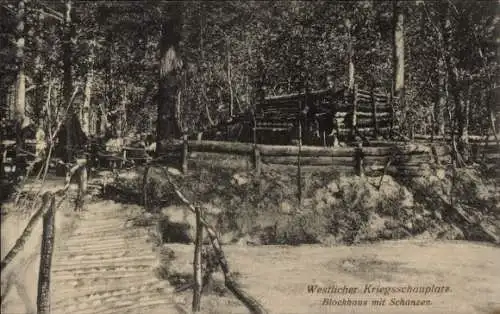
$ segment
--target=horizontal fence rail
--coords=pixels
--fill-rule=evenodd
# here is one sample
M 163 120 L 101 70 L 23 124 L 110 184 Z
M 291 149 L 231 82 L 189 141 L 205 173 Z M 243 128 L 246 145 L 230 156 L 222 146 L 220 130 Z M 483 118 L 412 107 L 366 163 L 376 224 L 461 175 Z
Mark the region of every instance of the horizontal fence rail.
M 331 147 L 309 146 L 269 145 L 237 142 L 198 140 L 188 140 L 169 146 L 169 155 L 174 155 L 181 159 L 182 167 L 185 172 L 188 162 L 215 163 L 222 161 L 240 168 L 244 167 L 258 169 L 263 165 L 275 165 L 279 166 L 298 165 L 300 155 L 300 165 L 350 171 L 355 171 L 361 157 L 364 169 L 376 171 L 383 169 L 390 162 L 389 171 L 409 175 L 417 176 L 425 173 L 431 165 L 441 165 L 451 163 L 453 153 L 451 147 L 447 145 L 427 143 L 402 143 L 373 147 Z M 498 151 L 498 145 L 493 144 L 489 146 L 473 144 L 474 158 L 485 158 L 494 162 L 500 155 Z

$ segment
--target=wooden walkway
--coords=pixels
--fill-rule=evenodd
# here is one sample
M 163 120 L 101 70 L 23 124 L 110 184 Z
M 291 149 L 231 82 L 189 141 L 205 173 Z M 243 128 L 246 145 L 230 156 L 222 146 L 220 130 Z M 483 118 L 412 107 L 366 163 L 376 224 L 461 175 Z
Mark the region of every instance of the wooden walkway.
M 177 313 L 173 303 L 172 287 L 165 281 L 157 278 L 154 273 L 154 266 L 157 261 L 157 256 L 152 250 L 152 244 L 146 242 L 148 235 L 144 227 L 132 227 L 126 225 L 128 215 L 126 206 L 106 201 L 88 205 L 87 211 L 82 212 L 78 224 L 67 238 L 56 240 L 52 269 L 51 298 L 51 312 L 55 314 L 59 313 L 86 314 L 98 313 L 102 314 L 119 313 Z

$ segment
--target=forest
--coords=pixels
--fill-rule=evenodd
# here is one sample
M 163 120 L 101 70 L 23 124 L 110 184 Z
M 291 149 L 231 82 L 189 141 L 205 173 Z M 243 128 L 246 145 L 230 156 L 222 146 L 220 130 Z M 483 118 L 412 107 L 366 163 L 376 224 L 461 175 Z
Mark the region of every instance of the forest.
M 325 278 L 336 278 L 334 284 L 356 287 L 381 282 L 411 285 L 449 284 L 454 292 L 423 303 L 437 314 L 453 307 L 453 313 L 489 313 L 497 286 L 500 234 L 499 144 L 499 1 L 442 0 L 432 1 L 151 1 L 5 0 L 0 2 L 0 184 L 0 209 L 2 218 L 1 307 L 7 313 L 182 313 L 203 311 L 207 313 L 316 313 L 338 301 L 304 293 L 306 285 L 333 287 Z M 401 306 L 417 301 L 397 298 Z M 397 313 L 402 309 L 394 305 L 388 312 Z
M 134 2 L 104 1 L 90 2 L 68 1 L 55 2 L 35 1 L 6 2 L 0 8 L 2 17 L 1 48 L 1 81 L 2 116 L 20 124 L 26 117 L 35 122 L 43 121 L 47 131 L 64 118 L 69 132 L 73 121 L 81 121 L 81 128 L 87 136 L 102 136 L 108 132 L 121 135 L 154 132 L 158 139 L 177 138 L 184 133 L 195 133 L 226 121 L 253 108 L 259 95 L 277 95 L 330 86 L 354 86 L 377 89 L 403 97 L 397 105 L 395 121 L 404 135 L 455 135 L 466 144 L 469 134 L 480 135 L 495 134 L 496 119 L 498 22 L 496 1 L 420 1 L 384 2 L 364 1 L 335 3 L 318 1 L 313 5 L 299 1 L 253 2 L 224 1 L 211 3 L 199 2 Z

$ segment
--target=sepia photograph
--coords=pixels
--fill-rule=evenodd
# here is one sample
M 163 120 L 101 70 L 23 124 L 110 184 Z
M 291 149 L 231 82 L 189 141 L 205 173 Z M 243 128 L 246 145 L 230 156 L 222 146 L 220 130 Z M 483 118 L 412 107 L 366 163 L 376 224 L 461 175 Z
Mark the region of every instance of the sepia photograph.
M 500 56 L 500 2 L 496 0 L 222 1 L 0 0 L 0 111 L 1 313 L 8 314 L 275 314 L 354 313 L 500 314 Z

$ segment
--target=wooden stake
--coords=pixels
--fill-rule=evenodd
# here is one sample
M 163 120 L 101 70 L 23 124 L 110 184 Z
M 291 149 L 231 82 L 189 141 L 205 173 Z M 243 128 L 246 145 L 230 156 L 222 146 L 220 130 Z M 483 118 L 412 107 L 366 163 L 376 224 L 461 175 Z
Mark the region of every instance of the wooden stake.
M 362 145 L 363 144 L 359 143 L 357 148 L 355 152 L 355 167 L 356 175 L 360 176 L 364 176 L 364 154 L 362 150 Z
M 195 245 L 193 266 L 194 276 L 193 294 L 192 309 L 193 312 L 200 312 L 201 308 L 201 304 L 202 280 L 202 272 L 201 268 L 202 258 L 201 259 L 203 240 L 203 226 L 201 220 L 201 208 L 196 207 L 195 213 L 196 217 L 196 232 Z
M 43 228 L 39 269 L 37 304 L 37 314 L 50 314 L 50 280 L 55 232 L 55 196 L 50 195 L 49 208 L 43 218 Z
M 374 127 L 374 137 L 377 138 L 378 134 L 378 127 L 377 114 L 375 97 L 374 92 L 374 87 L 372 87 L 371 93 L 372 111 L 372 116 Z
M 392 138 L 394 134 L 393 135 L 394 123 L 395 116 L 394 113 L 394 101 L 393 92 L 394 94 L 392 83 L 391 86 L 391 91 L 389 97 L 389 102 L 391 110 L 390 115 L 391 113 L 390 128 L 390 137 Z
M 297 179 L 298 197 L 299 203 L 301 202 L 302 198 L 302 187 L 301 168 L 301 162 L 300 158 L 301 158 L 302 138 L 302 130 L 301 121 L 299 120 L 298 130 L 299 136 L 298 146 L 297 165 Z
M 354 140 L 355 136 L 355 131 L 357 124 L 356 120 L 357 112 L 358 92 L 358 88 L 357 84 L 354 85 L 353 96 L 353 103 L 352 112 L 351 131 L 351 140 Z
M 183 141 L 182 154 L 181 159 L 182 157 L 182 171 L 185 175 L 187 173 L 188 169 L 188 159 L 189 155 L 188 148 L 188 139 L 187 134 L 184 134 L 183 137 Z
M 256 175 L 260 175 L 261 169 L 261 164 L 260 151 L 257 146 L 257 124 L 255 114 L 253 116 L 253 148 L 254 156 L 253 154 L 254 168 L 256 172 Z
M 260 175 L 261 169 L 261 160 L 260 151 L 256 145 L 254 148 L 254 168 L 255 169 L 256 175 Z
M 149 209 L 148 202 L 148 179 L 149 169 L 150 169 L 149 165 L 146 165 L 144 172 L 142 185 L 143 191 L 142 195 L 143 197 L 142 202 L 143 200 L 143 205 L 147 211 Z

